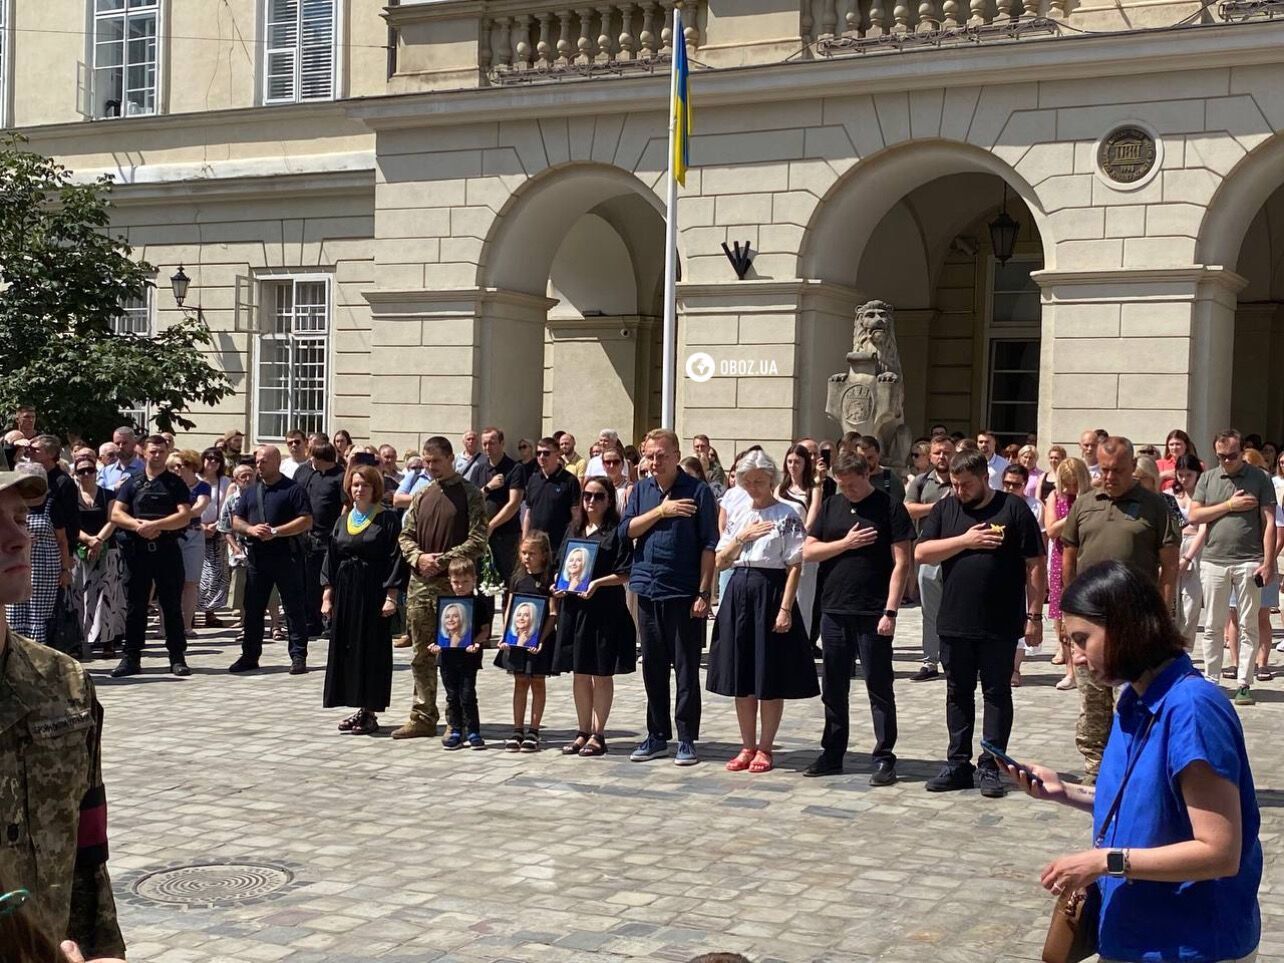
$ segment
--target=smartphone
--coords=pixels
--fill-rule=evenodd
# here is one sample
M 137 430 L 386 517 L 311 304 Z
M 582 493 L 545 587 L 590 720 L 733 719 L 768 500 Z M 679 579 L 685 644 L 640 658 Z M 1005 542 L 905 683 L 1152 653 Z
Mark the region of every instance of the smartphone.
M 1029 777 L 1032 782 L 1042 784 L 1042 780 L 1031 772 L 1028 767 L 1018 762 L 987 740 L 981 739 L 981 748 L 1000 762 L 1015 769 Z
M 1253 577 L 1253 581 L 1254 585 L 1260 588 L 1264 587 L 1264 580 L 1260 574 L 1255 574 Z

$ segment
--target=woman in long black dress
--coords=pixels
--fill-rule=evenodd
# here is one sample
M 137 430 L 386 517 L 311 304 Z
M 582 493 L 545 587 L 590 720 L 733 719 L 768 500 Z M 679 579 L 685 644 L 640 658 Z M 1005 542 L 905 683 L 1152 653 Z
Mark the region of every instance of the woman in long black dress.
M 357 465 L 348 473 L 345 486 L 352 506 L 337 520 L 322 570 L 322 614 L 331 617 L 331 637 L 327 660 L 323 706 L 354 706 L 358 711 L 339 724 L 339 730 L 355 734 L 371 734 L 379 730 L 377 713 L 385 710 L 390 700 L 393 662 L 390 624 L 404 570 L 398 545 L 399 526 L 396 514 L 382 507 L 383 485 L 381 473 L 373 466 Z
M 588 585 L 583 592 L 556 592 L 559 604 L 554 665 L 559 672 L 574 672 L 573 692 L 579 726 L 575 739 L 562 749 L 564 755 L 599 756 L 606 753 L 605 728 L 613 700 L 613 675 L 636 670 L 637 630 L 627 606 L 625 587 L 632 562 L 632 546 L 629 540 L 620 538 L 617 531 L 620 520 L 615 489 L 608 477 L 594 476 L 583 482 L 581 512 L 569 537 L 597 543 L 598 547 Z M 561 570 L 569 542 L 564 542 L 557 569 Z
M 816 697 L 819 689 L 807 633 L 796 600 L 806 533 L 795 509 L 774 497 L 780 473 L 774 461 L 761 450 L 748 452 L 737 464 L 736 485 L 750 497 L 750 503 L 731 520 L 717 547 L 716 561 L 719 569 L 732 568 L 733 574 L 717 611 L 705 688 L 720 695 L 734 697 L 743 748 L 725 767 L 730 771 L 767 772 L 773 768 L 772 745 L 783 714 L 784 700 Z

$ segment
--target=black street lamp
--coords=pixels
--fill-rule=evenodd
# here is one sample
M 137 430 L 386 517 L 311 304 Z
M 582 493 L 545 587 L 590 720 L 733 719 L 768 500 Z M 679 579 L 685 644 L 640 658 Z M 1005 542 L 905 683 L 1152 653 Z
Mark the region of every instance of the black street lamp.
M 182 264 L 180 264 L 177 271 L 170 279 L 173 295 L 178 306 L 182 307 L 186 298 L 191 279 L 186 274 L 183 268 Z
M 1020 223 L 1009 216 L 1006 209 L 1007 193 L 1007 185 L 1004 181 L 1003 207 L 1000 215 L 988 225 L 994 254 L 1000 265 L 1004 265 L 1012 257 L 1020 227 Z

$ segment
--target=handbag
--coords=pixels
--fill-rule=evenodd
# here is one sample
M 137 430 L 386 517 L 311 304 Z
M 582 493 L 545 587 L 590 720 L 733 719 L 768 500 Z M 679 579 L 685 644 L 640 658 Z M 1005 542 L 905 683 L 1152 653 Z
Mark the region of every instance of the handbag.
M 83 637 L 80 618 L 75 606 L 70 589 L 59 587 L 53 609 L 46 624 L 45 644 L 60 652 L 79 657 L 82 653 Z
M 1098 933 L 1102 903 L 1100 890 L 1095 882 L 1081 890 L 1060 893 L 1052 914 L 1041 958 L 1044 963 L 1078 963 L 1097 952 Z M 1102 848 L 1107 830 L 1117 814 L 1124 790 L 1156 719 L 1152 714 L 1128 762 L 1117 792 L 1094 842 L 1094 847 Z

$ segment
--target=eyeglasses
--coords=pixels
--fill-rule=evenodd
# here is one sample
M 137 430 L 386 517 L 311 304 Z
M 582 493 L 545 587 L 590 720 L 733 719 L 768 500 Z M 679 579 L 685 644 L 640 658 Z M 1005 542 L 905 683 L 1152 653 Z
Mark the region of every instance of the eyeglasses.
M 596 502 L 605 502 L 607 497 L 606 492 L 596 491 L 586 491 L 581 494 L 582 501 Z

